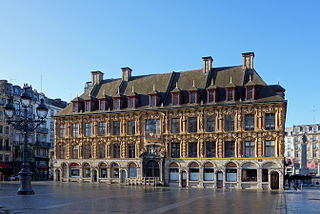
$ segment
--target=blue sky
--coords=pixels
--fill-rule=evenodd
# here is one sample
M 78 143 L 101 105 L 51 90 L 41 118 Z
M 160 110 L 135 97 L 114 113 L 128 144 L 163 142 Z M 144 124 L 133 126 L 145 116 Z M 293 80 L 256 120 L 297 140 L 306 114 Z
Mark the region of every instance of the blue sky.
M 269 85 L 279 83 L 286 89 L 286 97 L 288 101 L 287 125 L 315 123 L 320 123 L 319 75 L 320 71 L 317 65 L 320 59 L 320 27 L 320 1 L 278 1 L 274 0 L 262 1 L 206 1 L 202 0 L 192 1 L 166 0 L 156 1 L 129 0 L 109 1 L 0 1 L 0 79 L 6 79 L 15 84 L 28 83 L 40 91 L 42 75 L 42 91 L 51 98 L 60 97 L 65 100 L 69 101 L 78 94 L 82 94 L 84 82 L 91 80 L 90 70 L 102 70 L 105 74 L 105 78 L 117 78 L 121 76 L 120 67 L 127 66 L 133 68 L 133 75 L 167 72 L 200 68 L 202 64 L 201 57 L 210 55 L 215 59 L 214 66 L 238 65 L 242 63 L 241 52 L 255 51 L 255 69 Z

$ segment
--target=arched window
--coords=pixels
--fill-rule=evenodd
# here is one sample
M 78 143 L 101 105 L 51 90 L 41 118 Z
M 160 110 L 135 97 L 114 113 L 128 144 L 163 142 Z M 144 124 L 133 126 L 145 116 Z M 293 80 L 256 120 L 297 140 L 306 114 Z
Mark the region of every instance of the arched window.
M 79 169 L 80 167 L 78 163 L 71 163 L 70 166 L 70 177 L 79 177 L 80 175 L 80 169 Z
M 128 174 L 129 178 L 137 177 L 137 167 L 135 163 L 130 163 L 128 167 L 129 171 L 129 176 Z
M 214 173 L 213 164 L 209 162 L 208 162 L 204 164 L 204 171 L 203 169 L 204 176 L 204 180 L 207 181 L 213 181 L 214 179 Z
M 169 167 L 169 180 L 172 181 L 178 181 L 179 179 L 179 167 L 177 163 L 174 162 L 170 164 Z
M 199 179 L 199 165 L 197 163 L 193 162 L 189 165 L 189 177 L 190 181 L 198 181 Z
M 231 162 L 227 164 L 226 167 L 226 181 L 229 182 L 236 182 L 237 180 L 237 165 L 235 163 Z
M 242 166 L 242 174 L 241 172 L 242 177 L 242 181 L 245 182 L 256 182 L 257 180 L 257 166 L 253 163 L 247 163 Z
M 85 177 L 86 178 L 91 176 L 90 171 L 90 165 L 88 163 L 84 163 L 83 166 L 82 170 L 83 168 L 83 177 Z
M 119 165 L 116 163 L 112 163 L 111 166 L 111 178 L 119 178 Z
M 105 163 L 101 163 L 99 166 L 99 174 L 100 178 L 107 178 L 107 165 Z

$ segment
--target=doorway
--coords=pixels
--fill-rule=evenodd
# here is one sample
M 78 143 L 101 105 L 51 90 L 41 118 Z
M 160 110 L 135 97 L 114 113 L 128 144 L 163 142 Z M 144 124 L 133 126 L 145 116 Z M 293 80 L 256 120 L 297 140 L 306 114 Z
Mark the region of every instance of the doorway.
M 93 170 L 92 174 L 93 172 L 92 176 L 92 180 L 93 182 L 97 182 L 97 170 Z
M 217 180 L 216 178 L 217 182 L 217 188 L 223 188 L 223 173 L 220 171 L 218 171 L 217 174 Z
M 279 189 L 279 173 L 274 171 L 274 172 L 271 173 L 271 189 L 275 190 Z
M 144 167 L 144 174 L 145 176 L 143 177 L 160 177 L 160 173 L 159 166 L 158 162 L 154 161 L 155 160 L 151 160 L 147 162 Z
M 125 183 L 126 181 L 126 172 L 127 171 L 123 170 L 121 172 L 121 183 Z
M 60 181 L 60 170 L 58 169 L 56 169 L 56 181 Z
M 187 175 L 186 171 L 182 171 L 181 176 L 181 187 L 186 187 L 187 181 Z

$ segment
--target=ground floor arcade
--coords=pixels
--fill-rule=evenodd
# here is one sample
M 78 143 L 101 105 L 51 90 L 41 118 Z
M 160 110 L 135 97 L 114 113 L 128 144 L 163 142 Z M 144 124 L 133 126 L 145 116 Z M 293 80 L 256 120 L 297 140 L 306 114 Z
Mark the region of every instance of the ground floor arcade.
M 283 163 L 282 159 L 238 159 L 234 160 L 226 159 L 170 159 L 158 158 L 160 159 L 141 160 L 143 159 L 119 160 L 57 160 L 54 166 L 54 177 L 55 181 L 70 182 L 85 182 L 116 183 L 121 183 L 125 184 L 129 181 L 143 179 L 147 177 L 152 177 L 157 178 L 159 184 L 171 186 L 188 187 L 239 189 L 283 189 Z

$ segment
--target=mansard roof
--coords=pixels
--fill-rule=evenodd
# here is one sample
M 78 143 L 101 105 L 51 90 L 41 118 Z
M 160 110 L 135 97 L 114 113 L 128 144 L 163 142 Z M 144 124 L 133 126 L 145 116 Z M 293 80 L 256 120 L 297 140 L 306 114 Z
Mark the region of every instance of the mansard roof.
M 232 85 L 239 91 L 239 95 L 235 102 L 241 102 L 244 98 L 244 88 L 246 85 L 254 83 L 256 87 L 256 93 L 255 100 L 251 100 L 250 102 L 281 101 L 285 99 L 276 93 L 275 86 L 267 85 L 254 69 L 248 69 L 241 66 L 232 66 L 230 67 L 214 67 L 208 72 L 203 72 L 203 69 L 198 69 L 185 71 L 156 74 L 143 75 L 139 76 L 131 76 L 129 80 L 127 81 L 120 79 L 109 79 L 103 80 L 98 84 L 89 89 L 82 94 L 79 98 L 85 100 L 95 98 L 99 99 L 107 97 L 116 97 L 120 93 L 123 97 L 132 96 L 132 88 L 134 88 L 134 92 L 137 96 L 139 100 L 139 106 L 136 108 L 148 108 L 148 95 L 153 93 L 155 88 L 159 97 L 160 105 L 165 106 L 171 105 L 171 92 L 181 92 L 182 97 L 187 96 L 185 92 L 192 90 L 196 87 L 200 93 L 200 96 L 206 105 L 206 96 L 202 93 L 206 93 L 206 89 L 217 89 L 217 93 L 223 89 L 227 88 L 230 84 L 230 79 L 232 79 Z M 78 114 L 82 112 L 72 112 L 71 104 L 57 115 L 58 116 L 74 114 Z M 227 103 L 222 99 L 215 104 L 222 104 Z M 182 102 L 183 105 L 188 105 L 188 102 Z

